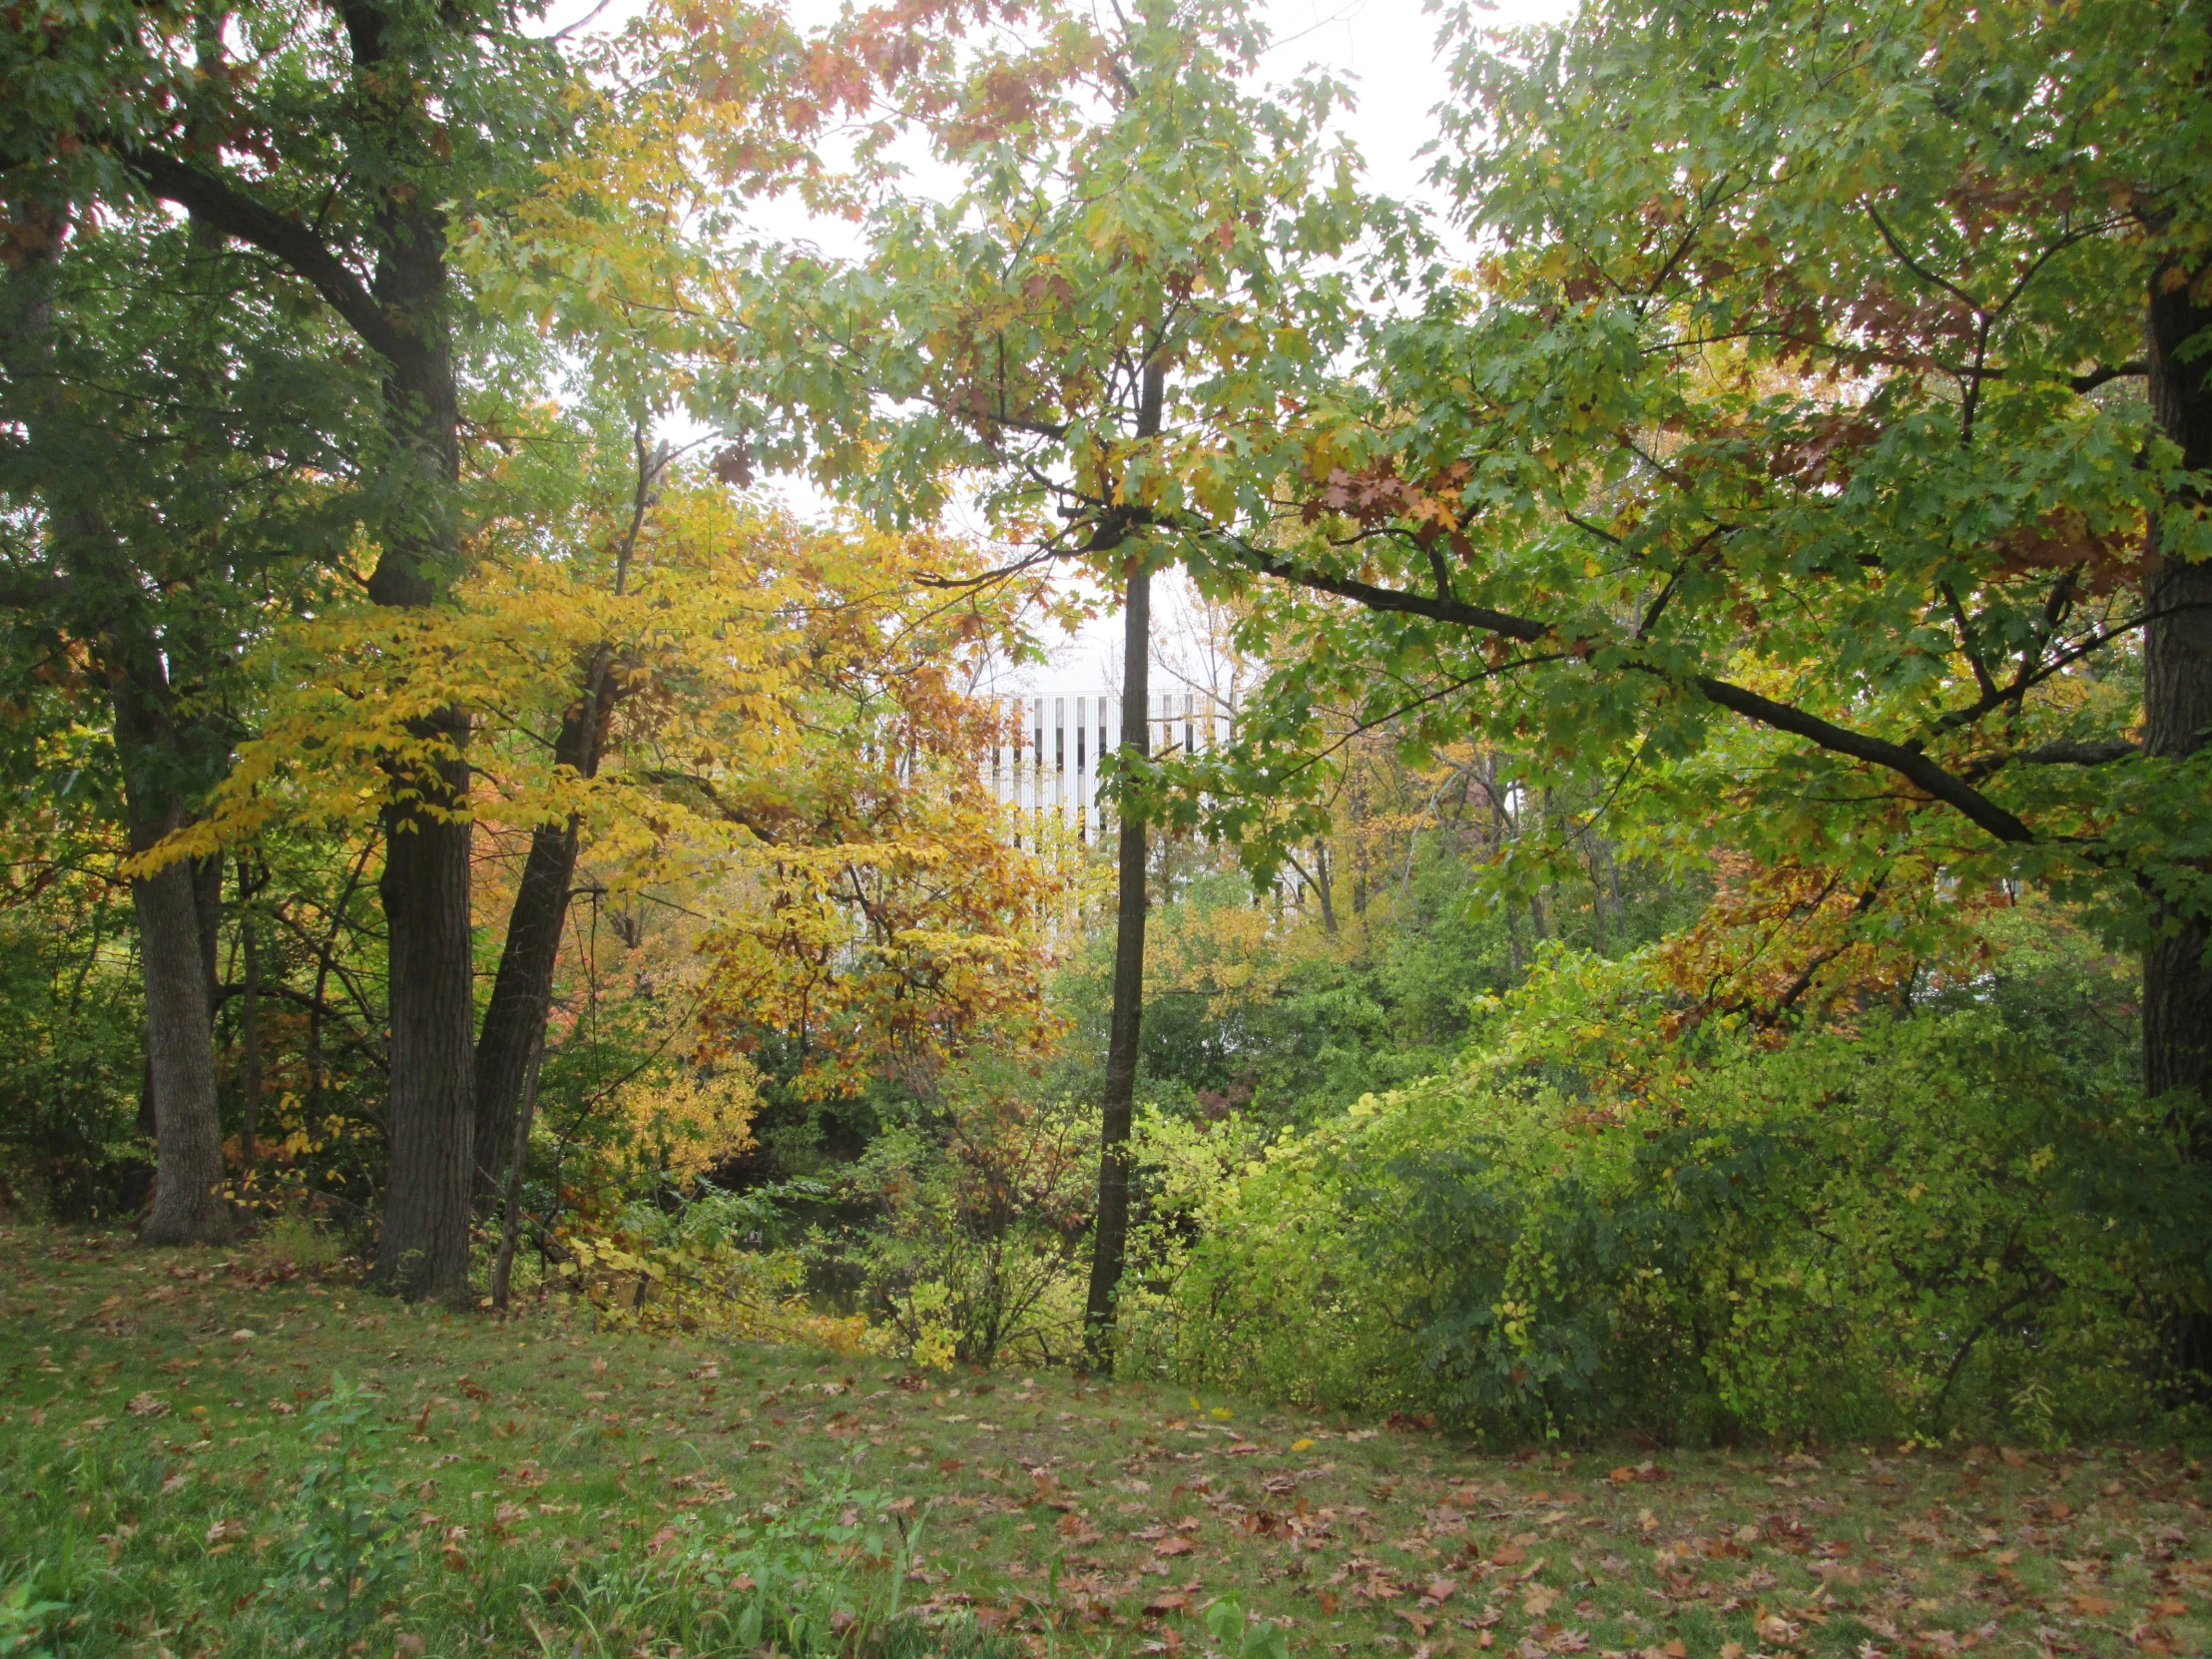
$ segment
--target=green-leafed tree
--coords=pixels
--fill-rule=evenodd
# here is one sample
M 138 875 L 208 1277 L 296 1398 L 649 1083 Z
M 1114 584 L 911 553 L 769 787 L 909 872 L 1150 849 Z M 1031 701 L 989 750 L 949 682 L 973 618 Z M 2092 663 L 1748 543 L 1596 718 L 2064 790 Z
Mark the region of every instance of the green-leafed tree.
M 2146 1083 L 2203 1099 L 2212 1044 L 2204 856 L 2212 847 L 2212 529 L 2205 520 L 2212 455 L 2212 111 L 2203 7 L 2090 4 L 1590 5 L 1569 26 L 1492 39 L 1463 15 L 1440 177 L 1477 252 L 1469 270 L 1405 266 L 1382 274 L 1395 301 L 1330 418 L 1308 422 L 1296 520 L 1216 521 L 1207 559 L 1216 579 L 1305 597 L 1256 612 L 1254 633 L 1287 659 L 1216 789 L 1314 794 L 1310 709 L 1327 701 L 1377 715 L 1415 701 L 1422 743 L 1481 733 L 1518 758 L 1523 786 L 1572 785 L 1620 817 L 1695 826 L 1708 841 L 1839 867 L 1870 891 L 1909 848 L 1951 879 L 2025 878 L 2100 897 L 2144 947 Z
M 241 654 L 279 618 L 325 598 L 351 538 L 352 515 L 336 502 L 352 463 L 341 439 L 373 383 L 306 358 L 331 342 L 262 290 L 262 273 L 193 225 L 150 211 L 95 215 L 18 197 L 13 263 L 0 279 L 0 405 L 14 438 L 0 448 L 0 497 L 10 509 L 0 540 L 0 605 L 7 611 L 11 746 L 35 765 L 72 726 L 104 754 L 52 822 L 63 839 L 71 818 L 119 818 L 129 850 L 142 853 L 189 821 L 228 763 Z M 158 1180 L 142 1233 L 150 1243 L 200 1242 L 228 1237 L 212 1029 L 222 882 L 220 860 L 179 861 L 133 879 Z M 44 822 L 32 806 L 21 829 Z
M 883 131 L 917 125 L 958 184 L 937 201 L 885 190 L 866 219 L 867 256 L 847 266 L 800 256 L 766 262 L 736 349 L 760 369 L 767 403 L 793 415 L 825 482 L 893 520 L 929 515 L 962 488 L 1037 561 L 1080 562 L 1116 595 L 1124 611 L 1123 744 L 1112 765 L 1124 781 L 1144 774 L 1150 574 L 1178 558 L 1201 558 L 1208 524 L 1266 516 L 1274 477 L 1304 465 L 1292 428 L 1326 392 L 1330 359 L 1352 339 L 1356 296 L 1337 261 L 1364 236 L 1371 210 L 1328 126 L 1343 89 L 1317 76 L 1270 93 L 1255 75 L 1266 33 L 1237 0 L 1150 0 L 1111 16 L 1047 3 L 961 40 L 956 10 L 889 8 L 849 16 L 823 43 L 823 60 L 875 76 Z M 1103 1087 L 1103 1148 L 1088 1319 L 1091 1364 L 1110 1365 L 1113 1311 L 1125 1252 L 1128 1132 L 1138 1057 L 1146 883 L 1146 815 L 1133 794 L 1120 810 L 1114 999 Z
M 186 214 L 201 235 L 249 250 L 267 301 L 326 317 L 380 376 L 381 419 L 364 444 L 355 509 L 374 546 L 366 591 L 375 604 L 412 609 L 440 602 L 462 565 L 460 294 L 449 273 L 449 215 L 528 192 L 536 163 L 558 146 L 570 70 L 556 44 L 527 33 L 528 10 L 504 3 L 435 6 L 403 0 L 240 7 L 33 7 L 0 41 L 0 165 L 12 184 L 11 241 L 36 244 L 47 222 L 87 208 L 159 203 Z M 378 1272 L 388 1287 L 452 1299 L 466 1293 L 474 1025 L 464 721 L 457 713 L 430 711 L 388 759 L 381 893 L 388 923 L 391 999 L 390 1175 Z M 302 351 L 330 355 L 319 338 Z

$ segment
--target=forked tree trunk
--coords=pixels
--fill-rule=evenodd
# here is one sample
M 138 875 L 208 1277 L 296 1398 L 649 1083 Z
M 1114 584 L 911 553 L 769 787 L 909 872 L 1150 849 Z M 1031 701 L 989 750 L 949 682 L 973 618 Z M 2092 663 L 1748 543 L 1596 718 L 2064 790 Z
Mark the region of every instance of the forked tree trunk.
M 2146 1089 L 2154 1096 L 2178 1093 L 2185 1096 L 2192 1148 L 2199 1158 L 2212 1158 L 2212 967 L 2205 960 L 2212 933 L 2203 914 L 2163 904 L 2154 907 L 2162 932 L 2144 953 L 2143 1051 Z M 2160 615 L 2146 628 L 2144 650 L 2145 752 L 2174 759 L 2197 752 L 2212 727 L 2212 565 L 2157 559 L 2148 586 L 2148 609 Z M 2212 328 L 2212 304 L 2199 303 L 2194 291 L 2212 273 L 2194 273 L 2197 281 L 2168 285 L 2179 270 L 2168 267 L 2153 279 L 2147 310 L 2149 397 L 2156 420 L 2193 469 L 2212 469 L 2212 353 L 2182 354 L 2185 345 Z

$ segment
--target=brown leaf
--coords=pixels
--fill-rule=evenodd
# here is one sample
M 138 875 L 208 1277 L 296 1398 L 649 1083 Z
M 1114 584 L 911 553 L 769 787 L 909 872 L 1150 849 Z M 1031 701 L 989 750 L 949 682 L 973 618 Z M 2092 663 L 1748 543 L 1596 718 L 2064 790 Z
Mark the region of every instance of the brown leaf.
M 1490 1556 L 1492 1564 L 1502 1567 L 1516 1566 L 1526 1559 L 1526 1551 L 1522 1546 L 1509 1542 L 1499 1546 Z
M 1144 1606 L 1143 1612 L 1149 1616 L 1162 1616 L 1187 1610 L 1191 1605 L 1191 1596 L 1179 1591 L 1166 1591 L 1156 1596 Z
M 151 1418 L 167 1414 L 171 1408 L 170 1402 L 150 1391 L 143 1391 L 131 1398 L 125 1407 L 129 1413 L 135 1416 Z
M 2071 1605 L 2076 1612 L 2092 1617 L 2103 1617 L 2115 1611 L 2116 1603 L 2104 1597 L 2085 1592 L 2072 1597 Z
M 1179 1536 L 1162 1539 L 1153 1545 L 1153 1553 L 1157 1556 L 1166 1557 L 1187 1555 L 1194 1552 L 1195 1546 L 1189 1538 Z

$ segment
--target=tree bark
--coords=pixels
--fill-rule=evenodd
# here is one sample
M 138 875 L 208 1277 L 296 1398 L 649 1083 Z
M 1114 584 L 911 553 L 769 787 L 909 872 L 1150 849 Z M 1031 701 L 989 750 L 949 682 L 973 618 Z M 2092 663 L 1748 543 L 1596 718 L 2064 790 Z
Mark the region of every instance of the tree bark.
M 432 779 L 412 771 L 404 781 L 440 798 L 420 806 L 402 801 L 386 811 L 386 857 L 378 888 L 387 921 L 390 1041 L 387 1191 L 375 1276 L 380 1286 L 405 1296 L 462 1304 L 469 1292 L 473 1103 L 473 1012 L 470 907 L 469 826 L 435 811 L 466 799 L 466 763 L 453 759 L 436 768 Z
M 526 1080 L 548 1016 L 553 977 L 579 850 L 579 826 L 570 824 L 536 827 L 509 918 L 501 956 L 476 1048 L 475 1071 L 475 1192 L 486 1199 L 502 1190 Z M 566 717 L 556 743 L 556 764 L 574 766 L 582 777 L 596 772 L 598 745 L 591 736 L 605 724 L 597 710 L 581 704 Z
M 2146 1089 L 2154 1096 L 2178 1093 L 2187 1098 L 2191 1146 L 2199 1158 L 2212 1157 L 2212 966 L 2206 965 L 2212 930 L 2202 912 L 2154 899 L 2155 936 L 2144 957 L 2143 1050 Z M 2166 612 L 2146 627 L 2144 646 L 2145 755 L 2179 759 L 2199 750 L 2212 726 L 2212 565 L 2162 558 L 2155 552 L 2146 596 L 2152 613 Z M 2153 415 L 2192 469 L 2212 469 L 2212 353 L 2184 357 L 2183 347 L 2212 327 L 2212 304 L 2200 303 L 2195 290 L 2211 274 L 2167 266 L 2155 274 L 2147 303 L 2148 386 Z
M 378 888 L 387 920 L 390 1040 L 389 1151 L 385 1212 L 374 1277 L 381 1289 L 459 1305 L 468 1301 L 474 1116 L 474 1020 L 467 720 L 457 711 L 441 710 L 414 724 L 411 735 L 443 752 L 433 761 L 396 760 L 386 767 L 391 795 L 382 815 L 387 855 Z M 445 219 L 421 181 L 387 184 L 378 197 L 372 298 L 385 328 L 383 402 L 396 453 L 386 498 L 405 505 L 383 528 L 383 545 L 367 588 L 372 603 L 398 608 L 425 607 L 442 601 L 461 561 L 452 490 L 459 477 L 458 396 L 451 355 Z M 395 141 L 408 145 L 422 120 L 419 91 L 393 97 L 384 6 L 356 2 L 341 6 L 355 78 L 369 107 L 388 119 Z
M 1111 1373 L 1116 1302 L 1126 1263 L 1129 1198 L 1128 1152 L 1141 1025 L 1147 904 L 1147 841 L 1145 818 L 1126 798 L 1120 803 L 1113 999 L 1102 1103 L 1102 1130 L 1093 1260 L 1086 1303 L 1085 1352 L 1088 1367 L 1101 1375 Z M 1125 765 L 1145 758 L 1149 734 L 1149 576 L 1141 550 L 1128 561 L 1123 605 L 1125 630 L 1121 751 Z
M 213 1038 L 191 864 L 175 862 L 131 885 L 141 937 L 141 963 L 147 1003 L 147 1037 L 156 1118 L 157 1178 L 152 1206 L 139 1234 L 147 1246 L 228 1242 L 234 1235 L 232 1216 L 222 1191 L 224 1181 Z M 135 851 L 152 844 L 160 835 L 133 836 Z
M 247 857 L 239 857 L 240 910 L 239 917 L 243 978 L 240 1030 L 242 1048 L 241 1123 L 242 1168 L 250 1175 L 258 1162 L 259 1121 L 263 1083 L 263 1066 L 259 1017 L 260 985 L 258 937 L 250 902 L 261 885 L 252 881 Z

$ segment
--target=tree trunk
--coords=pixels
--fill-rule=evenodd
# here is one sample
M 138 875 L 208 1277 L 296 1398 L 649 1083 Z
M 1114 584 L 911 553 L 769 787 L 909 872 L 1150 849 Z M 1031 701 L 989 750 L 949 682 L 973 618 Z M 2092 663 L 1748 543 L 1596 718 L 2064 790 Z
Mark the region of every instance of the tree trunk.
M 500 962 L 476 1047 L 476 1194 L 484 1201 L 501 1191 L 510 1147 L 526 1146 L 515 1138 L 518 1106 L 540 1061 L 554 973 L 579 850 L 580 826 L 573 820 L 561 826 L 536 827 L 510 916 Z M 598 772 L 616 699 L 612 655 L 603 645 L 587 661 L 580 701 L 566 714 L 554 748 L 554 765 L 591 780 Z M 615 552 L 612 590 L 618 598 L 626 594 L 627 576 L 645 518 L 659 498 L 660 480 L 674 452 L 666 443 L 648 448 L 646 427 L 640 422 L 634 434 L 637 469 L 629 526 Z
M 386 858 L 378 889 L 387 921 L 390 1031 L 389 1175 L 375 1276 L 380 1287 L 405 1295 L 461 1304 L 469 1294 L 473 1102 L 473 1012 L 470 907 L 469 826 L 402 801 L 386 811 Z M 454 759 L 439 767 L 433 780 L 413 772 L 408 782 L 438 789 L 445 805 L 465 799 L 466 763 Z
M 258 939 L 250 902 L 260 885 L 251 881 L 248 861 L 243 855 L 239 861 L 240 908 L 239 913 L 243 975 L 240 1029 L 242 1047 L 241 1116 L 242 1167 L 250 1174 L 259 1161 L 258 1136 L 263 1077 L 259 1016 L 259 964 Z
M 387 923 L 390 1041 L 387 1191 L 374 1281 L 388 1291 L 460 1305 L 468 1301 L 474 1114 L 474 1025 L 467 718 L 443 709 L 411 725 L 413 736 L 444 751 L 442 760 L 394 760 L 387 768 L 392 797 L 382 813 L 386 853 L 379 889 Z M 452 495 L 459 476 L 457 389 L 452 368 L 444 218 L 416 186 L 393 185 L 380 200 L 373 297 L 397 335 L 387 348 L 383 400 L 396 451 L 386 495 L 409 515 L 389 522 L 367 595 L 378 606 L 421 608 L 441 601 L 461 562 Z M 382 73 L 384 11 L 351 4 L 344 9 L 356 74 L 366 83 Z
M 1093 1260 L 1086 1305 L 1085 1356 L 1090 1369 L 1104 1375 L 1112 1370 L 1114 1312 L 1126 1259 L 1129 1198 L 1128 1151 L 1141 1024 L 1147 896 L 1146 822 L 1126 797 L 1120 804 L 1113 997 L 1102 1106 L 1102 1141 Z M 1141 550 L 1128 561 L 1124 598 L 1125 645 L 1121 753 L 1126 764 L 1144 759 L 1148 746 L 1149 577 Z
M 235 1235 L 232 1215 L 222 1192 L 224 1179 L 209 987 L 203 962 L 201 926 L 192 864 L 179 861 L 131 884 L 141 939 L 141 964 L 147 1004 L 147 1040 L 156 1129 L 157 1175 L 153 1204 L 139 1235 L 145 1245 L 226 1243 Z M 132 849 L 141 852 L 183 822 L 182 813 L 158 815 L 133 811 Z
M 54 286 L 63 226 L 60 214 L 12 203 L 23 224 L 43 226 L 51 235 L 20 248 L 0 311 L 0 364 L 19 387 L 40 388 L 9 413 L 21 422 L 41 485 L 56 562 L 72 579 L 68 629 L 89 642 L 111 689 L 115 744 L 124 775 L 126 820 L 133 852 L 144 851 L 187 821 L 185 794 L 197 780 L 175 714 L 166 659 L 143 609 L 145 587 L 95 493 L 103 480 L 96 447 L 87 451 L 88 434 L 73 428 L 51 367 L 56 324 Z M 213 987 L 193 865 L 179 862 L 132 884 L 147 1005 L 147 1060 L 141 1110 L 150 1105 L 157 1150 L 156 1189 L 141 1241 L 162 1245 L 230 1241 L 235 1229 L 225 1200 L 212 1021 Z
M 2204 1110 L 2212 1092 L 2212 969 L 2205 960 L 2212 937 L 2204 914 L 2160 903 L 2153 912 L 2160 931 L 2144 955 L 2143 1050 L 2146 1088 L 2153 1096 L 2179 1092 L 2187 1098 L 2192 1147 L 2200 1158 L 2212 1156 L 2212 1114 Z M 2147 625 L 2144 646 L 2145 753 L 2177 759 L 2200 749 L 2212 724 L 2212 565 L 2157 558 L 2147 588 L 2148 609 L 2168 613 Z M 2212 469 L 2212 353 L 2184 359 L 2182 347 L 2212 326 L 2212 306 L 2197 302 L 2193 290 L 2208 275 L 2196 272 L 2197 282 L 2168 286 L 2179 268 L 2167 267 L 2153 278 L 2147 309 L 2149 397 L 2156 420 L 2192 469 Z
M 526 1079 L 548 1017 L 552 982 L 579 849 L 579 828 L 573 824 L 537 827 L 511 910 L 499 965 L 475 1049 L 476 1194 L 485 1199 L 501 1191 Z M 582 736 L 597 724 L 582 706 L 565 719 L 556 747 L 556 759 L 591 777 L 580 761 L 597 759 Z

